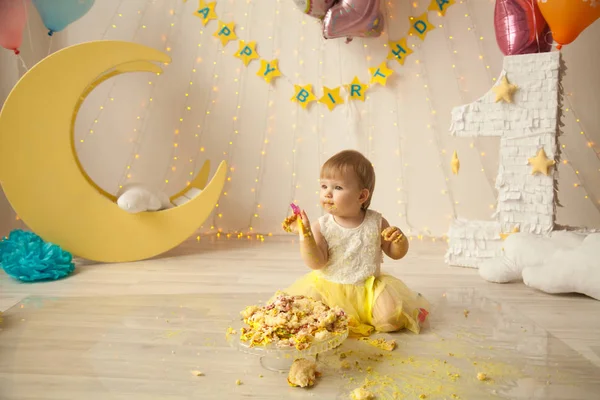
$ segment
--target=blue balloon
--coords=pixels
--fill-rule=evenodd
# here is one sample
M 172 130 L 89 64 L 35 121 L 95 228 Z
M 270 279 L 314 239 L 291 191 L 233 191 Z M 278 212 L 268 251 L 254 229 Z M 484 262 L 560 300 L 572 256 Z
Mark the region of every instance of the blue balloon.
M 66 27 L 86 14 L 94 4 L 95 0 L 32 0 L 39 13 L 44 24 L 49 30 L 48 35 L 52 36 L 53 32 L 59 32 L 66 28 Z

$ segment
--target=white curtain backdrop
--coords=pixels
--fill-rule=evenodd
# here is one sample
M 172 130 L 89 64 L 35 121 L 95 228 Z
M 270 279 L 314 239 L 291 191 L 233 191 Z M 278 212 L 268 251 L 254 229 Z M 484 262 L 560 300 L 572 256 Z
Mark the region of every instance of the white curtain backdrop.
M 77 43 L 101 39 L 132 41 L 166 51 L 174 59 L 162 75 L 128 74 L 101 84 L 87 99 L 78 116 L 76 127 L 76 147 L 85 170 L 102 188 L 114 194 L 126 182 L 145 182 L 172 194 L 183 188 L 207 159 L 212 161 L 212 173 L 221 160 L 226 160 L 232 169 L 217 209 L 198 232 L 282 233 L 280 226 L 294 200 L 315 220 L 322 213 L 317 203 L 319 165 L 339 150 L 353 148 L 362 151 L 373 162 L 378 176 L 372 207 L 382 212 L 389 221 L 413 235 L 444 236 L 453 217 L 490 220 L 495 202 L 494 182 L 498 164 L 498 140 L 493 138 L 468 140 L 449 137 L 450 110 L 455 106 L 473 101 L 488 91 L 500 73 L 503 57 L 496 43 L 493 25 L 494 0 L 457 0 L 443 17 L 429 11 L 429 19 L 437 27 L 422 41 L 417 37 L 407 38 L 413 52 L 402 67 L 392 59 L 387 65 L 395 71 L 386 87 L 372 86 L 365 101 L 341 105 L 331 112 L 322 104 L 313 103 L 306 111 L 291 101 L 295 85 L 312 84 L 317 98 L 323 94 L 322 86 L 332 88 L 350 83 L 356 75 L 364 84 L 369 82 L 368 68 L 379 65 L 388 55 L 387 41 L 406 37 L 410 18 L 426 12 L 430 2 L 398 0 L 383 2 L 386 29 L 380 38 L 360 39 L 345 44 L 343 39 L 323 40 L 319 21 L 302 14 L 291 0 L 217 0 L 216 13 L 222 22 L 234 22 L 238 39 L 257 42 L 257 52 L 266 60 L 278 59 L 282 76 L 270 86 L 256 74 L 261 62 L 254 59 L 247 68 L 235 55 L 238 41 L 224 47 L 213 35 L 219 24 L 214 19 L 205 26 L 193 13 L 199 5 L 197 0 L 101 0 L 81 19 L 49 39 L 34 8 L 30 8 L 30 18 L 22 48 L 23 63 L 29 67 L 50 53 Z M 560 138 L 566 161 L 559 166 L 560 181 L 558 223 L 576 226 L 600 227 L 600 112 L 600 76 L 592 65 L 600 65 L 600 23 L 596 23 L 562 49 L 566 65 L 564 135 Z M 0 100 L 4 99 L 26 67 L 10 51 L 0 51 Z M 20 225 L 3 197 L 0 202 L 0 234 Z M 449 162 L 455 149 L 462 163 L 459 176 L 452 175 Z

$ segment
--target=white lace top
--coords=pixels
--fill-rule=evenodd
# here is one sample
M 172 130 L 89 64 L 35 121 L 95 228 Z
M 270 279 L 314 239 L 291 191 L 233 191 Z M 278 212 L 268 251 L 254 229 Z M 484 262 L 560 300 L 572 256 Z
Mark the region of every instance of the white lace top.
M 331 214 L 327 214 L 319 218 L 321 232 L 327 242 L 328 248 L 328 262 L 325 268 L 316 271 L 324 278 L 335 283 L 352 284 L 360 283 L 371 276 L 379 276 L 380 267 L 383 257 L 380 234 L 382 217 L 380 213 L 368 209 L 361 225 L 355 228 L 344 228 L 336 222 Z

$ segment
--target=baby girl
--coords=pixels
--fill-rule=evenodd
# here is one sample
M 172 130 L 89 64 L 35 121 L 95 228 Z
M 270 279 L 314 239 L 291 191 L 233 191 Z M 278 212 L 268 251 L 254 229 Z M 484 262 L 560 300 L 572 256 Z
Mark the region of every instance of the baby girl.
M 301 278 L 285 291 L 292 295 L 307 295 L 328 305 L 341 307 L 350 317 L 352 332 L 368 336 L 375 330 L 381 332 L 391 332 L 406 328 L 418 334 L 431 306 L 424 297 L 408 288 L 402 281 L 392 276 L 381 273 L 380 267 L 384 253 L 394 260 L 403 258 L 408 251 L 409 243 L 400 229 L 390 225 L 381 214 L 369 208 L 375 184 L 375 174 L 371 163 L 360 152 L 347 150 L 334 155 L 322 166 L 320 176 L 320 203 L 327 213 L 318 219 L 316 224 L 311 225 L 305 210 L 288 217 L 283 225 L 287 231 L 299 234 L 302 259 L 313 271 Z M 302 223 L 295 223 L 298 217 Z

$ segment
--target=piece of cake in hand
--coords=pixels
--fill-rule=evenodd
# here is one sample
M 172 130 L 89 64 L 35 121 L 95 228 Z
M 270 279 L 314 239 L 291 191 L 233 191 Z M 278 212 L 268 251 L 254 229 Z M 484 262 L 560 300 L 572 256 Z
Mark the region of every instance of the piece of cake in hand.
M 319 373 L 316 369 L 316 364 L 313 362 L 303 358 L 294 361 L 290 369 L 288 376 L 288 382 L 290 386 L 296 387 L 300 387 L 304 388 L 313 386 L 315 382 L 317 377 L 321 375 Z

